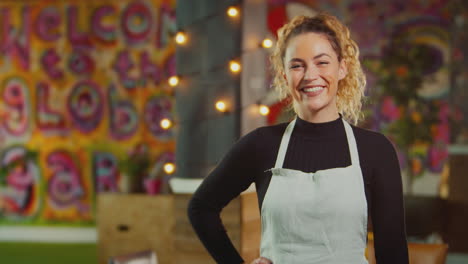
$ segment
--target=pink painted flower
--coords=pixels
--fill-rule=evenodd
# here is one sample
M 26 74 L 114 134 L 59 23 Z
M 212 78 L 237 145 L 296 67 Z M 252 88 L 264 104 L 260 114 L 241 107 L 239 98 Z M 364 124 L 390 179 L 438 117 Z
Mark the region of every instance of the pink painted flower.
M 448 122 L 448 120 L 450 112 L 450 108 L 448 103 L 444 101 L 440 103 L 440 107 L 438 115 L 439 120 L 442 122 Z
M 392 97 L 388 96 L 387 96 L 383 98 L 381 108 L 381 113 L 383 117 L 389 121 L 393 121 L 400 118 L 401 114 L 400 110 L 395 103 Z
M 438 142 L 449 143 L 450 135 L 450 133 L 449 124 L 445 122 L 443 123 L 439 123 L 439 124 L 432 127 L 432 132 L 434 141 Z
M 444 164 L 447 160 L 448 156 L 448 153 L 447 148 L 445 144 L 438 144 L 431 146 L 428 151 L 428 166 L 431 171 L 436 172 L 441 172 L 443 168 Z

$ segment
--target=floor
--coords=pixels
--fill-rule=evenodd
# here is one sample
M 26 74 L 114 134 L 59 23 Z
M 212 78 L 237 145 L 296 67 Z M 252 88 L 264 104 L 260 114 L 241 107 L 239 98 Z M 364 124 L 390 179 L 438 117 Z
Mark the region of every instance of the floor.
M 38 243 L 10 243 L 2 242 L 0 245 L 0 249 L 1 263 L 20 264 L 61 264 L 65 263 L 70 264 L 97 264 L 97 250 L 95 244 L 60 244 Z M 452 253 L 448 256 L 446 264 L 468 264 L 468 254 L 458 254 Z
M 0 255 L 1 263 L 18 264 L 65 264 L 63 263 L 72 264 L 98 264 L 97 255 L 96 244 L 61 244 L 39 243 L 14 243 L 0 242 Z

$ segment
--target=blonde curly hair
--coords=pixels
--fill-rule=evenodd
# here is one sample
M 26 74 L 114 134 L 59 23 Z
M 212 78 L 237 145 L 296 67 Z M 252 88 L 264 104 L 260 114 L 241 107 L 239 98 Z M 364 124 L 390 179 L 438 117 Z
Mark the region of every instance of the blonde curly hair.
M 281 100 L 288 99 L 289 105 L 295 108 L 292 98 L 291 93 L 283 76 L 285 72 L 284 61 L 285 52 L 289 40 L 294 37 L 301 34 L 311 32 L 323 34 L 328 38 L 332 47 L 336 53 L 339 61 L 344 59 L 346 64 L 348 73 L 345 78 L 338 82 L 337 100 L 336 101 L 339 113 L 347 120 L 355 124 L 362 118 L 361 108 L 364 95 L 364 90 L 366 83 L 366 79 L 359 60 L 359 49 L 355 41 L 351 39 L 349 29 L 344 25 L 334 16 L 322 12 L 313 17 L 303 16 L 297 16 L 278 30 L 278 40 L 274 50 L 270 57 L 274 78 L 273 84 L 278 92 Z

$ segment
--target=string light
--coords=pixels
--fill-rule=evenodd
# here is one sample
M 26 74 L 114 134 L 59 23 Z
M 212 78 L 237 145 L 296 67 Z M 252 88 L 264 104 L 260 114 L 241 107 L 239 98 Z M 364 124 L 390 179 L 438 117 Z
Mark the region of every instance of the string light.
M 239 73 L 242 69 L 241 63 L 237 60 L 230 60 L 229 63 L 229 68 L 232 73 Z M 229 111 L 228 106 L 226 102 L 222 100 L 215 101 L 215 106 L 216 110 L 222 113 L 225 113 Z M 226 10 L 227 16 L 234 18 L 240 16 L 240 9 L 235 6 L 231 6 Z M 258 46 L 260 48 L 269 49 L 273 47 L 274 43 L 272 39 L 268 38 L 264 38 Z M 263 104 L 257 103 L 257 110 L 260 115 L 265 116 L 269 115 L 270 111 L 269 107 Z M 184 31 L 180 31 L 176 34 L 175 39 L 178 44 L 185 44 L 187 41 L 187 36 Z M 173 76 L 168 79 L 169 85 L 173 87 L 177 86 L 180 81 L 180 76 Z M 169 129 L 172 125 L 171 120 L 167 119 L 163 119 L 160 124 L 163 129 Z M 171 165 L 168 163 L 169 167 Z
M 167 174 L 171 174 L 174 173 L 175 169 L 175 165 L 173 163 L 167 162 L 169 163 L 165 163 L 164 166 L 164 170 Z
M 272 47 L 273 45 L 273 41 L 271 39 L 267 38 L 265 38 L 262 43 L 262 47 L 268 49 Z
M 178 76 L 173 76 L 169 78 L 168 81 L 169 85 L 173 87 L 177 86 L 179 82 L 179 80 Z
M 221 100 L 219 101 L 217 101 L 215 105 L 216 109 L 220 112 L 224 112 L 223 113 L 227 111 L 227 106 L 225 102 Z
M 230 68 L 231 72 L 236 73 L 240 71 L 241 70 L 241 66 L 240 63 L 234 60 L 230 62 Z
M 259 108 L 259 113 L 264 116 L 267 116 L 269 114 L 270 110 L 268 106 L 264 105 L 260 105 Z
M 161 120 L 160 125 L 162 128 L 166 130 L 170 128 L 171 126 L 172 128 L 172 121 L 166 118 L 165 118 Z
M 175 39 L 176 43 L 177 43 L 181 45 L 186 43 L 187 39 L 187 37 L 185 33 L 181 31 L 176 34 Z
M 233 17 L 237 17 L 239 14 L 239 9 L 236 7 L 229 7 L 227 11 L 228 16 Z

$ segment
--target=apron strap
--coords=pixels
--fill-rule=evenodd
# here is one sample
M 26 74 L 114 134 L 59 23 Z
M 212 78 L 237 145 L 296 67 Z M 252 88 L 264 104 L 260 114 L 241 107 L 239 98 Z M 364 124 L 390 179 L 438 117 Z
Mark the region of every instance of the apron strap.
M 354 133 L 351 126 L 349 125 L 350 124 L 343 119 L 342 120 L 344 124 L 346 134 L 349 147 L 350 157 L 351 155 L 351 161 L 353 165 L 358 165 L 360 164 L 358 150 L 357 151 L 357 146 L 355 138 Z
M 296 122 L 296 118 L 294 118 L 294 120 L 290 122 L 285 131 L 282 137 L 282 138 L 279 149 L 274 168 L 282 168 L 283 166 L 284 161 L 287 149 L 292 132 Z

